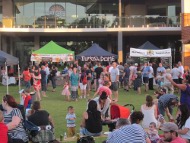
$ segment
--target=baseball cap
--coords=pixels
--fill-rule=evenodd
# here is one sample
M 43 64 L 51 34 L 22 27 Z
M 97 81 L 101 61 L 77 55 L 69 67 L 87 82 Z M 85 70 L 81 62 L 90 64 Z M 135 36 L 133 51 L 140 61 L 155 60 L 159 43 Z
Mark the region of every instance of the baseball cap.
M 178 126 L 176 124 L 171 122 L 167 122 L 167 123 L 162 124 L 161 129 L 160 127 L 161 130 L 166 132 L 175 131 L 177 132 L 178 128 Z

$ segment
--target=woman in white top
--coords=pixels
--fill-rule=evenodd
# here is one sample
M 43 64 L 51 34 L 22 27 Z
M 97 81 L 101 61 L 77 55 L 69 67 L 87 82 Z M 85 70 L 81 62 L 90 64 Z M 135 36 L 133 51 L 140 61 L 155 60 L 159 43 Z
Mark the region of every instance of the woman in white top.
M 144 117 L 142 123 L 142 127 L 145 128 L 149 128 L 150 123 L 152 122 L 156 123 L 157 126 L 157 119 L 156 121 L 157 115 L 157 109 L 155 105 L 154 104 L 153 99 L 149 94 L 146 98 L 146 104 L 144 104 L 141 106 L 141 110 L 144 115 Z
M 181 104 L 183 105 L 179 105 L 178 109 L 179 109 L 178 111 L 177 124 L 179 128 L 178 133 L 181 137 L 185 139 L 189 142 L 190 140 L 190 115 L 188 107 L 186 104 Z
M 97 102 L 97 110 L 100 111 L 103 118 L 104 120 L 107 116 L 108 118 L 110 114 L 109 113 L 109 108 L 111 101 L 108 96 L 106 92 L 103 91 L 101 95 L 100 96 L 93 99 L 93 100 Z

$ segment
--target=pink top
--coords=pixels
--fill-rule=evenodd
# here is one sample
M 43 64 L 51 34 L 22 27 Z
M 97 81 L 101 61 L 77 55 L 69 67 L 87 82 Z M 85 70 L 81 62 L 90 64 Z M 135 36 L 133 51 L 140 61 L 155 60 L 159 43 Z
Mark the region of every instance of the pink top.
M 180 137 L 177 137 L 176 139 L 170 142 L 171 143 L 186 143 L 186 141 Z

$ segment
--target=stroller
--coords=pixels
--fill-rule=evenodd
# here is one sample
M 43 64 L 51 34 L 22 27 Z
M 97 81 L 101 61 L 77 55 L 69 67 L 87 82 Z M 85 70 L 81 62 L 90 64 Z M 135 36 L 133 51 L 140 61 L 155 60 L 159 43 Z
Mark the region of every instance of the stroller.
M 132 104 L 127 104 L 123 106 L 115 104 L 111 105 L 110 109 L 111 121 L 105 121 L 104 120 L 103 125 L 108 125 L 109 131 L 112 132 L 115 128 L 117 120 L 117 119 L 122 118 L 124 118 L 129 119 L 131 114 L 132 114 L 135 109 L 134 105 Z M 126 107 L 130 107 L 131 108 L 126 108 Z

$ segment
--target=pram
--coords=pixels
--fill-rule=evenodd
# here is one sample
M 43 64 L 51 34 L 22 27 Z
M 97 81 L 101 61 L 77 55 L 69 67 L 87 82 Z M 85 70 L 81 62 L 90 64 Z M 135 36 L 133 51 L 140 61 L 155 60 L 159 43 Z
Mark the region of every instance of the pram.
M 127 104 L 123 106 L 117 104 L 113 104 L 112 106 L 111 104 L 110 111 L 111 120 L 107 120 L 103 122 L 103 125 L 108 125 L 109 129 L 110 132 L 114 130 L 115 128 L 116 123 L 119 118 L 124 118 L 129 119 L 131 114 L 132 114 L 135 109 L 134 105 L 132 104 Z M 130 107 L 131 108 L 126 108 L 126 107 Z

